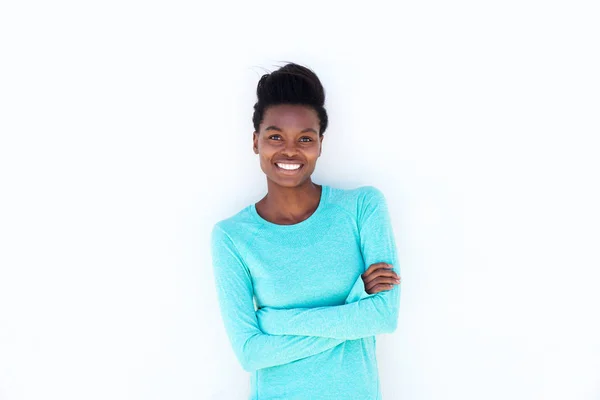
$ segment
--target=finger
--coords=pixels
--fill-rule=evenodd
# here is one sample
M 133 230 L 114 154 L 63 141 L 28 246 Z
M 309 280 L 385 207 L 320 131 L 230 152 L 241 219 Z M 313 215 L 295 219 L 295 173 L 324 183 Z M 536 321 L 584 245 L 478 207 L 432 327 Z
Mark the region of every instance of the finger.
M 390 268 L 391 266 L 391 265 L 386 263 L 380 262 L 372 264 L 371 264 L 367 270 L 366 269 L 365 274 L 369 275 L 370 274 L 376 270 L 382 268 Z
M 378 278 L 371 281 L 367 284 L 365 284 L 365 290 L 369 290 L 377 286 L 382 284 L 387 285 L 393 285 L 401 283 L 394 278 L 386 277 L 378 277 Z
M 366 283 L 365 284 L 365 288 L 372 288 L 379 284 L 385 283 L 386 284 L 391 284 L 395 283 L 395 282 L 394 278 L 388 277 L 378 277 Z
M 371 294 L 374 293 L 391 290 L 393 287 L 393 285 L 387 284 L 379 284 L 375 286 L 371 290 Z
M 389 269 L 382 268 L 377 270 L 369 275 L 363 274 L 363 282 L 368 283 L 379 277 L 399 278 L 398 274 L 394 271 L 390 269 Z
M 391 271 L 392 271 L 392 265 L 390 264 L 379 262 L 381 263 L 375 263 L 370 266 L 362 275 L 363 279 L 368 278 L 373 274 L 380 272 Z M 377 276 L 379 275 L 374 275 Z
M 374 273 L 369 276 L 365 277 L 363 277 L 363 280 L 365 284 L 376 284 L 378 279 L 381 278 L 385 278 L 393 280 L 397 279 L 397 277 L 395 274 L 387 272 L 384 272 L 380 273 Z

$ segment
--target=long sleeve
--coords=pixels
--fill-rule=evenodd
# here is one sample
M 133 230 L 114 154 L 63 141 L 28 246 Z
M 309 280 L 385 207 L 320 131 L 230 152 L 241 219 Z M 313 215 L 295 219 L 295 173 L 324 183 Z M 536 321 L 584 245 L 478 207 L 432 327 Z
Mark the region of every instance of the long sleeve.
M 258 325 L 253 300 L 253 290 L 250 272 L 240 256 L 232 240 L 219 226 L 215 225 L 211 234 L 211 247 L 214 276 L 219 306 L 225 329 L 234 352 L 243 369 L 250 372 L 260 369 L 288 363 L 303 358 L 314 355 L 339 345 L 345 340 L 310 336 L 284 335 L 278 336 L 263 333 Z
M 256 313 L 259 325 L 263 332 L 274 335 L 302 335 L 340 339 L 353 340 L 378 334 L 393 332 L 397 326 L 400 298 L 400 285 L 394 285 L 392 289 L 369 295 L 364 290 L 364 285 L 357 280 L 344 305 L 307 308 L 280 309 L 271 307 L 260 308 Z M 366 268 L 377 262 L 392 264 L 394 271 L 400 276 L 397 253 L 393 230 L 385 197 L 377 188 L 370 186 L 366 191 L 363 208 L 358 218 L 361 251 Z
M 359 275 L 352 287 L 350 291 L 345 300 L 345 304 L 355 302 L 367 297 L 375 295 L 373 294 L 368 294 L 365 289 L 364 282 L 361 275 Z

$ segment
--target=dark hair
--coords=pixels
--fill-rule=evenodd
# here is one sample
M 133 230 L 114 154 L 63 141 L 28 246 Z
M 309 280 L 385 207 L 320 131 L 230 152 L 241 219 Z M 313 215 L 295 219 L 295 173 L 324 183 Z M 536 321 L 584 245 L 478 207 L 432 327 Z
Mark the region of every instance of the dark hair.
M 263 75 L 259 80 L 256 91 L 258 100 L 254 106 L 253 122 L 255 131 L 259 132 L 259 126 L 263 119 L 264 113 L 269 106 L 281 104 L 289 104 L 306 105 L 314 108 L 318 115 L 320 122 L 320 135 L 323 135 L 328 125 L 328 120 L 327 113 L 324 107 L 325 99 L 325 91 L 320 81 L 315 73 L 309 68 L 291 62 L 273 72 Z

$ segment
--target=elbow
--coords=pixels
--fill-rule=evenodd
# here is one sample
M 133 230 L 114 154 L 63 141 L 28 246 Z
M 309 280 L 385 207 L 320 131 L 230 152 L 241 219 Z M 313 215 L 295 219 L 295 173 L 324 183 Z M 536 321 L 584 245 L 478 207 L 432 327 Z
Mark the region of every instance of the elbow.
M 387 333 L 393 333 L 397 328 L 397 319 L 395 318 L 390 318 L 388 321 L 386 334 Z
M 258 365 L 256 357 L 253 350 L 254 346 L 252 344 L 253 338 L 259 335 L 258 333 L 247 338 L 243 344 L 239 347 L 236 353 L 239 362 L 242 368 L 246 371 L 251 373 L 262 367 Z
M 389 314 L 388 315 L 386 319 L 387 324 L 386 325 L 386 332 L 384 333 L 392 333 L 397 330 L 398 320 L 398 308 L 393 308 Z
M 395 296 L 393 297 L 388 309 L 387 318 L 387 323 L 388 333 L 393 333 L 397 328 L 399 316 L 400 300 L 400 287 L 396 286 L 393 290 L 395 290 Z
M 255 371 L 257 369 L 252 363 L 252 362 L 247 359 L 240 360 L 240 362 L 243 369 L 244 370 L 251 373 Z
M 251 372 L 252 366 L 250 362 L 250 359 L 247 353 L 244 349 L 245 348 L 240 348 L 236 349 L 235 354 L 239 364 L 242 368 L 244 370 L 248 372 Z
M 260 368 L 256 365 L 256 363 L 253 357 L 248 354 L 248 352 L 241 351 L 243 352 L 238 356 L 238 360 L 243 370 L 244 370 L 251 373 L 255 371 Z

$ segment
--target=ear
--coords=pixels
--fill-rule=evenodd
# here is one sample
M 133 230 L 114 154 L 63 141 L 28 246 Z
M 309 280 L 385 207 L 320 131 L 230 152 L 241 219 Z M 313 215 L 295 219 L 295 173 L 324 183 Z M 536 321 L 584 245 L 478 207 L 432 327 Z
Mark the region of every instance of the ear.
M 258 139 L 259 133 L 255 131 L 253 133 L 253 150 L 255 154 L 258 154 Z
M 321 155 L 322 149 L 322 143 L 324 139 L 325 136 L 323 135 L 321 135 L 320 140 L 319 147 L 320 145 L 319 150 L 319 156 Z

